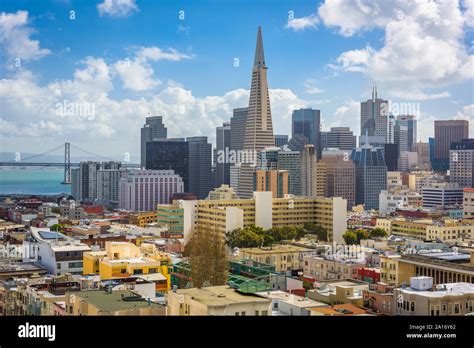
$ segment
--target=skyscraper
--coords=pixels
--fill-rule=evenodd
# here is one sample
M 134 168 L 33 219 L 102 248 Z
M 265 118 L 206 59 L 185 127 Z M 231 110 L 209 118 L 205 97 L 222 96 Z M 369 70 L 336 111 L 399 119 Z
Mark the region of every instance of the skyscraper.
M 146 165 L 146 142 L 161 139 L 167 139 L 167 129 L 164 125 L 162 120 L 162 116 L 154 116 L 152 117 L 147 117 L 145 125 L 141 129 L 141 160 L 140 158 L 141 168 L 144 168 Z
M 352 159 L 355 163 L 356 167 L 356 204 L 364 204 L 365 210 L 378 209 L 379 205 L 379 195 L 381 190 L 386 190 L 387 184 L 387 169 L 384 158 L 382 148 L 373 148 L 370 144 L 366 143 L 359 148 L 352 150 Z
M 212 148 L 212 144 L 208 143 L 207 137 L 203 136 L 198 136 L 194 137 L 189 137 L 185 139 L 188 144 L 188 163 L 189 167 L 188 178 L 188 190 L 200 199 L 205 199 L 212 188 L 211 181 L 211 170 Z
M 474 188 L 474 138 L 469 139 L 464 139 L 458 142 L 452 142 L 450 150 L 450 182 L 454 183 L 458 183 L 460 187 L 467 188 Z
M 283 197 L 290 192 L 288 192 L 289 182 L 289 175 L 288 171 L 284 170 L 272 170 L 258 169 L 254 172 L 253 191 L 272 191 L 272 198 L 285 198 Z
M 281 147 L 288 144 L 288 135 L 275 135 L 275 146 L 280 147 Z
M 289 193 L 296 195 L 301 195 L 301 155 L 299 151 L 291 151 L 287 149 L 283 149 L 278 152 L 278 159 L 277 170 L 288 170 L 290 178 L 289 181 Z
M 72 186 L 71 191 L 73 196 L 78 202 L 85 201 L 94 201 L 97 197 L 97 173 L 100 168 L 100 163 L 92 161 L 87 161 L 85 162 L 80 162 L 78 170 L 72 171 Z
M 226 155 L 219 156 L 219 154 L 224 154 L 229 152 L 231 144 L 231 127 L 230 122 L 224 122 L 222 126 L 216 128 L 216 151 L 217 153 L 216 158 L 217 160 L 215 164 L 216 168 L 216 179 L 215 186 L 219 187 L 223 184 L 230 184 L 230 162 L 226 160 Z
M 427 171 L 431 170 L 430 157 L 430 150 L 429 143 L 418 142 L 412 144 L 412 148 L 411 151 L 416 152 L 417 152 L 418 156 L 418 162 L 417 166 L 419 170 L 426 171 Z
M 370 143 L 374 143 L 373 139 L 376 143 L 389 143 L 388 120 L 388 116 L 389 108 L 388 101 L 378 98 L 377 93 L 377 87 L 374 85 L 372 93 L 372 97 L 373 98 L 361 103 L 361 137 L 368 135 Z
M 246 124 L 243 149 L 256 159 L 256 153 L 266 147 L 274 146 L 275 142 L 273 132 L 270 104 L 267 79 L 267 68 L 265 64 L 261 27 L 259 26 L 258 31 L 255 56 L 253 69 L 248 111 L 246 119 Z M 242 164 L 240 171 L 238 189 L 238 196 L 241 198 L 248 198 L 252 197 L 253 183 L 253 174 L 254 168 L 252 164 L 247 161 Z
M 397 118 L 396 123 L 407 128 L 407 144 L 408 150 L 406 151 L 411 151 L 412 146 L 417 142 L 417 121 L 415 116 L 411 115 L 398 115 Z
M 356 182 L 356 171 L 354 162 L 349 158 L 344 155 L 339 154 L 329 155 L 323 155 L 323 158 L 318 163 L 318 165 L 324 165 L 325 171 L 325 190 L 327 197 L 341 197 L 347 200 L 347 209 L 351 210 L 355 202 Z
M 316 149 L 313 144 L 306 144 L 301 154 L 301 190 L 303 196 L 312 197 L 316 197 L 316 186 L 317 182 L 316 177 L 316 168 L 317 160 Z
M 317 157 L 321 158 L 320 120 L 320 110 L 310 109 L 304 109 L 294 110 L 292 116 L 292 150 L 302 151 L 305 144 L 311 144 L 315 146 Z
M 409 145 L 408 132 L 408 127 L 397 122 L 394 127 L 394 143 L 397 144 L 399 149 L 399 153 L 406 152 L 411 150 L 411 145 Z
M 466 120 L 441 120 L 437 121 L 434 121 L 435 131 L 435 147 L 433 163 L 432 164 L 433 170 L 442 171 L 446 171 L 449 167 L 449 152 L 451 143 L 460 141 L 469 137 L 469 122 Z
M 125 168 L 121 168 L 120 162 L 107 162 L 103 163 L 101 168 L 97 174 L 97 199 L 99 203 L 104 204 L 111 207 L 115 207 L 118 205 L 119 197 L 119 183 L 121 178 L 127 175 L 127 171 Z
M 326 132 L 325 137 L 326 137 L 325 144 L 327 148 L 336 148 L 342 150 L 347 150 L 352 151 L 352 149 L 356 147 L 356 137 L 350 129 L 349 127 L 332 127 L 329 132 Z
M 231 135 L 230 148 L 232 152 L 236 153 L 243 150 L 244 138 L 246 126 L 246 117 L 247 119 L 248 107 L 244 108 L 238 108 L 233 110 L 233 115 L 230 122 L 231 131 Z M 233 188 L 235 192 L 238 192 L 238 188 L 240 175 L 241 163 L 230 163 L 229 174 L 230 186 Z
M 182 178 L 184 185 L 184 192 L 189 192 L 189 182 L 188 178 L 189 172 L 189 152 L 188 143 L 182 138 L 174 138 L 170 139 L 166 139 L 147 142 L 147 148 L 146 169 L 153 170 L 174 170 L 174 172 Z

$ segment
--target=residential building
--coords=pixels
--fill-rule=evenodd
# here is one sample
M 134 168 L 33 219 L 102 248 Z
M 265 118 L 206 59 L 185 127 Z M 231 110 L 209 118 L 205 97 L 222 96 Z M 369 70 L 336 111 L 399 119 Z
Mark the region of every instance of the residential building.
M 463 217 L 466 219 L 474 219 L 474 188 L 464 188 L 463 191 Z
M 318 286 L 313 290 L 309 290 L 306 296 L 310 299 L 332 305 L 345 304 L 352 304 L 358 306 L 363 306 L 363 290 L 368 289 L 369 284 L 353 279 L 343 279 L 345 280 L 340 280 L 324 282 L 318 282 Z
M 184 184 L 183 179 L 172 170 L 131 170 L 128 175 L 120 179 L 120 188 L 119 207 L 121 209 L 133 212 L 154 211 L 157 204 L 164 204 L 169 203 L 173 194 L 183 192 L 184 190 Z M 150 160 L 151 155 L 147 157 Z M 153 144 L 149 142 L 148 145 Z
M 397 299 L 396 314 L 404 316 L 461 316 L 474 311 L 474 284 L 463 282 L 457 282 L 440 284 L 433 290 L 433 277 L 421 276 L 410 278 L 410 286 L 406 288 L 394 289 L 395 298 Z
M 276 245 L 270 248 L 243 248 L 239 249 L 237 254 L 231 256 L 231 260 L 237 261 L 244 259 L 249 259 L 258 262 L 274 266 L 276 272 L 280 273 L 302 270 L 305 257 L 316 254 L 314 250 L 307 248 L 285 244 L 280 245 Z
M 161 204 L 157 205 L 156 218 L 157 216 L 157 224 L 165 228 L 166 230 L 164 237 L 169 238 L 184 238 L 184 213 L 183 202 L 175 201 L 174 204 Z
M 118 168 L 107 168 L 102 167 L 97 173 L 97 199 L 98 203 L 104 204 L 108 206 L 114 207 L 118 207 L 119 195 L 119 183 L 121 178 L 127 175 L 127 170 L 120 168 L 120 163 Z
M 327 307 L 327 305 L 323 303 L 319 302 L 300 296 L 295 295 L 284 291 L 278 290 L 273 291 L 257 292 L 256 291 L 255 295 L 272 300 L 271 309 L 272 307 L 272 315 L 277 316 L 281 315 L 288 316 L 311 316 L 311 308 L 316 308 Z
M 360 255 L 357 257 L 338 257 L 336 254 L 323 257 L 315 256 L 308 256 L 304 258 L 303 274 L 305 278 L 313 279 L 317 281 L 323 281 L 347 279 L 358 279 L 358 270 L 365 267 L 366 263 L 364 258 Z
M 84 253 L 83 259 L 84 265 L 83 275 L 99 274 L 101 280 L 107 279 L 124 278 L 160 273 L 166 278 L 156 283 L 156 292 L 165 292 L 169 290 L 170 286 L 170 281 L 167 267 L 171 266 L 171 259 L 169 254 L 159 251 L 154 244 L 142 243 L 139 247 L 134 244 L 126 242 L 106 242 L 104 251 L 92 251 Z
M 134 291 L 126 290 L 105 291 L 103 290 L 85 290 L 87 291 L 69 292 L 65 294 L 65 303 L 66 315 L 81 316 L 96 316 L 100 315 L 113 316 L 129 316 L 127 315 L 140 316 L 148 315 L 159 316 L 166 315 L 166 307 L 161 304 L 151 302 Z
M 395 306 L 394 287 L 386 284 L 382 282 L 379 282 L 375 284 L 370 284 L 368 289 L 365 289 L 361 292 L 363 293 L 364 307 L 370 309 L 374 311 L 379 315 L 395 315 Z
M 179 289 L 168 294 L 168 315 L 173 315 L 188 316 L 192 315 L 233 316 L 267 316 L 271 314 L 271 300 L 260 296 L 245 294 L 241 294 L 227 285 L 215 286 L 201 288 Z
M 145 212 L 141 212 L 133 213 L 128 215 L 129 224 L 135 225 L 142 228 L 146 226 L 147 225 L 157 223 L 157 216 L 155 211 L 143 211 Z

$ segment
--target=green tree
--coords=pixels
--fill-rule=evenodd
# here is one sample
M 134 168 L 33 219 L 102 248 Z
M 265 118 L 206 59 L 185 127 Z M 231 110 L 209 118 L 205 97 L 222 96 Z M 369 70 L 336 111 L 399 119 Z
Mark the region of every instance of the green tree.
M 374 228 L 376 229 L 372 229 L 369 233 L 370 238 L 382 238 L 387 236 L 388 235 L 385 229 L 379 228 Z
M 220 285 L 224 285 L 226 281 L 228 268 L 227 254 L 225 249 L 225 245 L 219 233 L 209 229 L 205 230 L 199 230 L 195 232 L 188 244 L 190 244 L 189 249 L 190 254 L 189 261 L 190 269 L 194 287 L 200 288 L 207 284 L 215 286 Z
M 305 225 L 304 223 L 304 228 L 308 234 L 316 235 L 319 241 L 327 241 L 328 237 L 327 230 L 321 226 L 313 223 L 306 223 Z
M 369 234 L 366 230 L 362 229 L 358 229 L 353 233 L 355 233 L 357 240 L 357 244 L 359 244 L 361 240 L 366 239 L 368 239 L 369 235 Z
M 52 231 L 60 232 L 62 228 L 63 227 L 59 224 L 53 224 L 50 228 L 51 232 Z
M 346 244 L 349 245 L 358 244 L 357 237 L 357 236 L 355 233 L 355 232 L 348 230 L 343 234 L 343 238 Z

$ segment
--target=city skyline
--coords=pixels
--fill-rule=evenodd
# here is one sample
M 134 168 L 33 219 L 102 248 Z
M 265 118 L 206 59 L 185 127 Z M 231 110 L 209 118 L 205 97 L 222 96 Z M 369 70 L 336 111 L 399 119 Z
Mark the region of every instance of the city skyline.
M 275 134 L 288 134 L 292 110 L 307 107 L 320 109 L 324 130 L 337 126 L 349 126 L 355 134 L 359 134 L 360 102 L 369 99 L 373 83 L 377 83 L 379 97 L 401 103 L 420 103 L 419 126 L 418 139 L 426 142 L 434 133 L 434 119 L 472 119 L 474 106 L 469 86 L 472 81 L 472 48 L 469 41 L 473 22 L 469 2 L 423 3 L 408 5 L 399 0 L 388 10 L 381 1 L 367 2 L 367 18 L 361 18 L 362 9 L 356 4 L 346 4 L 344 10 L 360 16 L 352 22 L 337 17 L 340 3 L 328 1 L 295 5 L 279 1 L 264 18 L 257 14 L 269 5 L 265 1 L 252 7 L 244 6 L 247 22 L 239 27 L 233 25 L 244 13 L 235 2 L 225 8 L 206 6 L 206 12 L 223 12 L 202 26 L 203 11 L 190 2 L 174 5 L 125 0 L 118 9 L 113 0 L 102 3 L 50 2 L 46 7 L 21 1 L 4 3 L 0 23 L 6 34 L 0 40 L 3 49 L 0 94 L 4 108 L 1 118 L 2 151 L 20 152 L 43 151 L 65 141 L 86 142 L 93 148 L 100 148 L 104 155 L 115 156 L 125 152 L 139 155 L 140 129 L 148 116 L 162 116 L 171 137 L 206 136 L 215 143 L 215 128 L 230 120 L 234 108 L 248 106 L 249 87 L 255 31 L 260 24 L 264 28 L 267 64 L 272 67 L 269 78 L 270 102 Z M 400 66 L 414 56 L 403 50 L 389 62 L 384 54 L 396 49 L 397 39 L 418 38 L 425 49 L 409 75 Z M 152 26 L 144 35 L 140 21 L 147 23 L 161 10 L 166 23 L 157 35 Z M 454 61 L 450 63 L 439 59 L 439 54 L 427 40 L 428 34 Z M 91 107 L 86 111 L 67 113 L 69 104 L 79 102 Z M 222 33 L 205 37 L 206 28 L 218 26 Z M 413 26 L 395 35 L 394 28 L 409 21 Z M 450 23 L 439 24 L 436 19 L 440 12 L 452 19 Z M 100 30 L 103 36 L 95 39 L 91 33 L 92 28 Z M 223 18 L 233 9 L 236 17 L 227 22 Z M 128 32 L 117 35 L 116 29 L 124 27 Z M 400 93 L 399 83 L 404 84 L 405 96 Z M 379 20 L 373 16 L 377 8 L 381 14 Z M 102 42 L 104 38 L 111 38 L 106 48 Z M 428 8 L 431 16 L 419 14 Z M 347 91 L 347 84 L 356 87 Z

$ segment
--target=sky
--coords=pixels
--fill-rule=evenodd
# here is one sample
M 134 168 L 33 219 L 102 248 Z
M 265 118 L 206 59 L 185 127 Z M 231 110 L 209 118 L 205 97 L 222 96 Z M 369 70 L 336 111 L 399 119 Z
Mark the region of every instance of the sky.
M 3 0 L 0 4 L 0 151 L 37 153 L 47 151 L 67 141 L 91 152 L 114 158 L 130 155 L 138 159 L 140 130 L 147 116 L 162 115 L 170 137 L 208 135 L 210 142 L 215 142 L 215 128 L 230 120 L 233 108 L 247 106 L 258 25 L 262 27 L 273 121 L 275 134 L 289 134 L 291 130 L 291 111 L 303 107 L 321 109 L 323 130 L 338 126 L 349 126 L 358 136 L 360 129 L 360 102 L 370 98 L 372 87 L 376 82 L 379 97 L 389 100 L 395 115 L 401 110 L 413 111 L 418 119 L 418 140 L 425 141 L 434 133 L 434 119 L 470 119 L 470 137 L 474 136 L 474 0 L 326 0 L 320 1 L 252 0 L 159 0 L 74 0 Z

